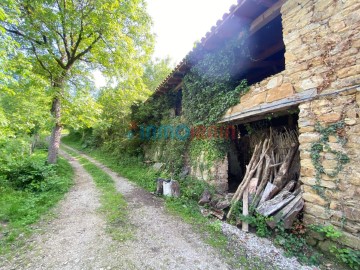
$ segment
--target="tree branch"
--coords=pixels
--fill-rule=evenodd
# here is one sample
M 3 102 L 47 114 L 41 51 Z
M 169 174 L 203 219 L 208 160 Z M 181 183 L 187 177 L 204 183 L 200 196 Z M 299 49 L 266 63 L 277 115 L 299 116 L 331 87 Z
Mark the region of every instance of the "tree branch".
M 40 65 L 45 71 L 49 73 L 50 77 L 51 82 L 53 80 L 53 76 L 51 71 L 46 67 L 39 57 L 37 53 L 36 48 L 32 42 L 31 43 L 33 52 L 34 52 L 36 58 Z
M 11 29 L 4 27 L 4 28 L 6 31 L 11 33 L 22 37 L 30 41 L 30 42 L 34 42 L 39 45 L 43 45 L 44 43 L 41 41 L 39 41 L 30 37 L 26 36 L 25 34 L 21 32 L 17 29 Z
M 72 58 L 68 63 L 66 66 L 66 68 L 70 68 L 74 63 L 75 61 L 79 59 L 91 50 L 96 43 L 102 38 L 102 36 L 100 33 L 99 36 L 93 40 L 93 42 L 85 49 L 77 55 Z

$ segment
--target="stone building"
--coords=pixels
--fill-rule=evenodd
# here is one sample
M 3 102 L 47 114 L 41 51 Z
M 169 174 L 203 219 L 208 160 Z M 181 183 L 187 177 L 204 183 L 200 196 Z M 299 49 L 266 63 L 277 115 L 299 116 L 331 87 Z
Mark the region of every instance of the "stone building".
M 304 213 L 304 222 L 314 224 L 331 224 L 343 231 L 342 243 L 356 249 L 360 249 L 360 113 L 360 2 L 355 0 L 279 0 L 239 0 L 237 5 L 232 7 L 201 41 L 205 48 L 215 46 L 218 39 L 224 39 L 239 34 L 242 25 L 247 25 L 249 30 L 247 41 L 250 57 L 242 62 L 236 74 L 247 79 L 251 86 L 250 91 L 239 99 L 239 104 L 229 109 L 221 121 L 237 125 L 257 121 L 274 114 L 286 117 L 292 109 L 298 110 L 296 117 L 288 117 L 286 121 L 297 121 L 300 146 L 300 177 L 305 202 Z M 184 59 L 157 89 L 157 93 L 163 93 L 172 89 L 181 89 L 183 77 L 192 65 Z M 229 184 L 229 173 L 231 161 L 227 158 L 214 166 L 211 172 L 217 176 L 214 184 L 226 190 Z M 314 143 L 324 144 L 320 149 L 314 147 Z M 347 163 L 340 159 L 347 156 Z

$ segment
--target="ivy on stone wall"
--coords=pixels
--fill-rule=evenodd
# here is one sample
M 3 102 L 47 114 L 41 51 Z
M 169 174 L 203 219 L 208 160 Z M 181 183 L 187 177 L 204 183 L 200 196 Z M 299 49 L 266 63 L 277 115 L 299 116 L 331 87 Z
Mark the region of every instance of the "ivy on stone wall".
M 201 172 L 209 171 L 216 161 L 223 160 L 227 154 L 230 148 L 230 144 L 229 140 L 219 138 L 203 139 L 198 139 L 194 138 L 190 143 L 189 147 L 190 165 L 195 168 L 199 168 Z
M 241 95 L 249 89 L 246 80 L 238 80 L 233 75 L 234 70 L 239 63 L 239 59 L 244 55 L 243 46 L 245 35 L 241 37 L 236 37 L 219 45 L 220 49 L 216 49 L 209 51 L 199 45 L 192 54 L 188 57 L 187 61 L 193 63 L 193 67 L 185 76 L 183 80 L 184 85 L 182 91 L 182 95 L 183 117 L 176 117 L 170 114 L 175 105 L 176 92 L 170 91 L 162 95 L 155 95 L 146 102 L 133 108 L 132 119 L 136 126 L 143 125 L 166 125 L 170 124 L 174 127 L 178 124 L 186 124 L 189 129 L 200 125 L 208 127 L 217 123 L 229 108 L 239 103 Z M 199 161 L 199 156 L 203 156 L 202 170 L 209 169 L 216 161 L 224 159 L 229 149 L 229 139 L 224 139 L 204 138 L 191 140 L 190 136 L 186 141 L 173 139 L 167 140 L 155 140 L 142 143 L 148 152 L 157 153 L 159 160 L 167 164 L 167 168 L 171 173 L 176 174 L 180 172 L 185 163 L 184 152 L 189 151 L 191 165 L 195 167 L 200 166 Z
M 224 114 L 229 108 L 239 103 L 240 95 L 245 93 L 249 89 L 246 80 L 237 81 L 234 77 L 232 73 L 239 63 L 239 56 L 244 55 L 243 48 L 245 37 L 236 37 L 229 41 L 218 49 L 209 51 L 202 47 L 196 48 L 195 56 L 186 59 L 191 62 L 196 61 L 195 57 L 202 54 L 201 59 L 196 63 L 184 77 L 183 98 L 183 105 L 185 118 L 191 125 L 207 125 L 216 123 Z
M 319 122 L 315 124 L 315 129 L 320 135 L 320 139 L 316 142 L 312 143 L 311 148 L 311 156 L 312 162 L 315 168 L 316 172 L 315 179 L 316 177 L 316 185 L 313 186 L 313 188 L 322 198 L 326 199 L 324 192 L 324 190 L 321 186 L 321 175 L 324 174 L 334 178 L 342 171 L 344 165 L 350 161 L 348 156 L 343 152 L 332 149 L 329 144 L 329 136 L 335 136 L 340 144 L 343 145 L 346 143 L 346 139 L 339 135 L 344 128 L 345 125 L 343 121 L 339 121 L 326 127 L 322 127 Z M 326 152 L 334 155 L 335 159 L 337 162 L 337 166 L 330 171 L 326 171 L 321 161 L 321 152 Z

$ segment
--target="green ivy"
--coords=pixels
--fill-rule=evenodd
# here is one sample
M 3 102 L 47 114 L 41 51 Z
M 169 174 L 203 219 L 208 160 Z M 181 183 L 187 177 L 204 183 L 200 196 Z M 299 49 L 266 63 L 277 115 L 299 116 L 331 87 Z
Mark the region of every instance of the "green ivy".
M 347 264 L 351 269 L 360 269 L 360 252 L 359 250 L 355 250 L 348 248 L 337 248 L 336 246 L 332 246 L 330 249 L 330 252 L 334 254 L 335 254 L 336 258 L 343 263 Z
M 339 122 L 332 124 L 327 127 L 322 127 L 319 122 L 315 124 L 315 131 L 320 132 L 320 139 L 316 142 L 312 143 L 311 148 L 311 156 L 312 162 L 316 171 L 316 185 L 313 186 L 313 189 L 322 197 L 326 200 L 324 188 L 321 187 L 321 175 L 325 174 L 331 177 L 336 177 L 342 170 L 344 165 L 350 161 L 349 157 L 345 154 L 339 151 L 332 149 L 329 144 L 329 138 L 331 135 L 336 136 L 338 141 L 343 145 L 346 143 L 346 140 L 338 136 L 338 131 L 344 128 L 344 121 L 339 121 Z M 321 162 L 321 153 L 325 151 L 335 155 L 337 162 L 337 166 L 330 172 L 326 172 Z
M 237 80 L 232 76 L 232 72 L 238 63 L 239 56 L 244 54 L 242 50 L 245 37 L 235 37 L 216 50 L 208 51 L 200 45 L 196 49 L 196 53 L 187 59 L 190 63 L 197 61 L 185 76 L 183 81 L 184 85 L 183 90 L 183 100 L 184 114 L 187 121 L 193 125 L 208 125 L 216 123 L 224 114 L 229 108 L 239 103 L 240 95 L 244 94 L 249 88 L 246 80 Z M 199 55 L 203 56 L 198 62 L 196 58 Z
M 215 138 L 203 139 L 194 138 L 190 143 L 189 150 L 190 158 L 190 162 L 192 166 L 196 168 L 197 166 L 200 170 L 202 172 L 209 170 L 214 164 L 217 161 L 223 160 L 229 150 L 230 144 L 229 140 Z M 202 161 L 199 157 L 203 157 Z

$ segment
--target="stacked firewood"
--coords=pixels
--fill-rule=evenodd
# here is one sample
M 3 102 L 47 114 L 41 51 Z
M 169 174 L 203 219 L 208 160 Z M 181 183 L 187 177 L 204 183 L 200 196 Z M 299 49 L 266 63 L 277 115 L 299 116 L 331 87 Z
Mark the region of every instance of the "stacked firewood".
M 252 208 L 258 213 L 267 217 L 271 216 L 274 218 L 267 224 L 271 227 L 275 227 L 278 222 L 283 222 L 284 228 L 290 228 L 294 220 L 305 204 L 301 195 L 301 190 L 298 181 L 298 176 L 292 172 L 297 166 L 296 162 L 292 162 L 298 159 L 298 144 L 296 132 L 270 132 L 270 136 L 262 140 L 255 145 L 252 157 L 249 163 L 246 167 L 246 172 L 240 184 L 231 201 L 232 205 L 227 215 L 227 219 L 231 217 L 236 202 L 242 201 L 243 211 L 243 216 L 251 215 Z M 242 221 L 242 229 L 248 232 L 248 224 Z

